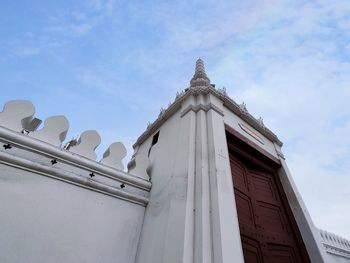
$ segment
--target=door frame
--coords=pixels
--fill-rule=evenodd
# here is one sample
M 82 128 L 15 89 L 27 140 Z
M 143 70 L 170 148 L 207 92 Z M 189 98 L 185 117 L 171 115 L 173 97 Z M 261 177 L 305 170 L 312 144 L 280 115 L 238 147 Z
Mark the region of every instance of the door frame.
M 303 239 L 303 237 L 291 208 L 284 188 L 281 182 L 279 170 L 283 169 L 281 160 L 275 157 L 262 148 L 258 145 L 242 135 L 226 124 L 225 125 L 225 129 L 229 158 L 233 154 L 240 157 L 269 172 L 274 176 L 276 187 L 286 214 L 288 220 L 297 244 L 299 248 L 300 256 L 307 262 L 312 262 L 307 248 Z M 231 169 L 231 163 L 230 166 Z

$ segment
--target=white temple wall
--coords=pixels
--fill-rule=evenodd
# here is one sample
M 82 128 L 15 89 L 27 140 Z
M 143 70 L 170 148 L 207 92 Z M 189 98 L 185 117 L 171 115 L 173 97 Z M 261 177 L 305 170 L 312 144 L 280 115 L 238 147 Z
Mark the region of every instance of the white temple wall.
M 186 202 L 188 178 L 189 169 L 188 165 L 190 157 L 190 145 L 192 142 L 191 135 L 193 132 L 193 122 L 190 113 L 182 118 L 179 111 L 168 119 L 155 133 L 159 131 L 159 137 L 158 141 L 152 148 L 149 157 L 152 163 L 151 172 L 152 189 L 151 190 L 149 203 L 146 210 L 136 262 L 141 263 L 146 263 L 181 262 L 184 248 Z M 151 136 L 137 149 L 137 154 L 148 154 L 151 144 L 153 136 Z
M 142 226 L 144 207 L 133 203 L 57 180 L 45 176 L 6 165 L 0 164 L 0 198 L 1 202 L 0 217 L 0 263 L 17 263 L 64 262 L 68 263 L 85 262 L 114 262 L 133 263 L 135 258 L 139 235 Z
M 152 147 L 150 158 L 152 165 L 151 177 L 152 185 L 149 204 L 146 210 L 145 217 L 138 254 L 137 262 L 182 262 L 186 263 L 203 262 L 243 262 L 243 256 L 240 241 L 238 222 L 235 208 L 232 182 L 224 123 L 222 116 L 222 102 L 210 94 L 204 95 L 200 94 L 196 96 L 190 96 L 183 101 L 181 107 L 160 126 L 158 143 Z M 159 131 L 155 130 L 150 136 L 137 147 L 136 154 L 144 154 L 148 152 L 154 135 Z
M 112 143 L 106 150 L 101 160 L 97 162 L 95 150 L 101 142 L 100 136 L 93 130 L 83 132 L 78 140 L 63 143 L 68 130 L 68 122 L 64 116 L 55 116 L 47 118 L 42 129 L 36 130 L 33 120 L 34 108 L 30 101 L 8 101 L 0 115 L 0 263 L 92 262 L 112 263 L 116 262 L 131 263 L 135 262 L 136 253 L 151 184 L 147 172 L 149 162 L 147 157 L 140 155 L 134 159 L 128 172 L 124 172 L 122 160 L 126 155 L 126 149 L 121 142 Z

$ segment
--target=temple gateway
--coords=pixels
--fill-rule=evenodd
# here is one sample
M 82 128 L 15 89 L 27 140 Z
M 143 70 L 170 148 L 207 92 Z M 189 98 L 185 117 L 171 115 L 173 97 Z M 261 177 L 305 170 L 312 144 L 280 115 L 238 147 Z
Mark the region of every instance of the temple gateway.
M 122 142 L 112 143 L 106 150 L 101 160 L 97 161 L 95 150 L 102 140 L 95 130 L 84 131 L 78 140 L 65 141 L 69 126 L 68 120 L 63 116 L 53 116 L 46 119 L 42 129 L 38 129 L 41 120 L 35 117 L 35 108 L 30 101 L 16 100 L 6 103 L 0 115 L 0 249 L 0 263 L 25 262 L 43 262 L 162 263 L 249 263 L 350 262 L 350 241 L 315 227 L 290 173 L 281 149 L 282 143 L 275 134 L 266 127 L 261 119 L 254 118 L 247 110 L 244 104 L 240 105 L 227 96 L 225 89 L 216 89 L 205 73 L 203 61 L 198 58 L 194 75 L 188 88 L 177 94 L 175 100 L 166 109 L 162 109 L 158 117 L 135 142 L 133 155 L 125 170 L 122 160 L 126 155 L 126 150 Z

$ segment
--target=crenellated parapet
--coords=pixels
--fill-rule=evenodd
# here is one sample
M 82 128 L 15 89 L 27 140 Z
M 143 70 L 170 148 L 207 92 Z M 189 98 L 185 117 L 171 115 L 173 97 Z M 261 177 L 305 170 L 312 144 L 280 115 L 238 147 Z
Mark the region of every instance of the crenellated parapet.
M 43 128 L 38 129 L 41 121 L 34 117 L 35 109 L 31 101 L 21 100 L 14 100 L 6 103 L 0 115 L 0 144 L 2 144 L 0 151 L 0 162 L 4 164 L 25 170 L 33 171 L 40 174 L 96 191 L 143 205 L 147 205 L 149 192 L 151 187 L 149 172 L 150 163 L 147 156 L 136 155 L 131 162 L 129 172 L 124 172 L 123 160 L 127 154 L 126 148 L 122 142 L 112 143 L 105 151 L 101 160 L 96 162 L 96 148 L 101 144 L 101 138 L 97 131 L 93 130 L 83 131 L 78 140 L 65 141 L 69 127 L 69 123 L 65 116 L 51 116 L 44 121 Z
M 325 248 L 328 253 L 337 255 L 338 256 L 344 257 L 350 260 L 350 241 L 344 238 L 324 230 L 320 230 L 321 241 Z

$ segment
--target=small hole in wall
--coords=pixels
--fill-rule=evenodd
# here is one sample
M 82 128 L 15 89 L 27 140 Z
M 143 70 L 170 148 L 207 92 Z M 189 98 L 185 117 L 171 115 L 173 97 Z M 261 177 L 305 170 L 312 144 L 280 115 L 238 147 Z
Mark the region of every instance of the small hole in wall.
M 12 147 L 9 143 L 4 145 L 3 146 L 5 150 L 13 148 Z
M 158 142 L 159 136 L 160 131 L 159 131 L 153 136 L 152 141 L 150 148 L 148 152 L 148 157 L 150 154 L 151 150 L 154 145 Z
M 159 135 L 159 130 L 153 137 L 152 141 L 152 145 L 151 146 L 155 145 L 158 141 Z

